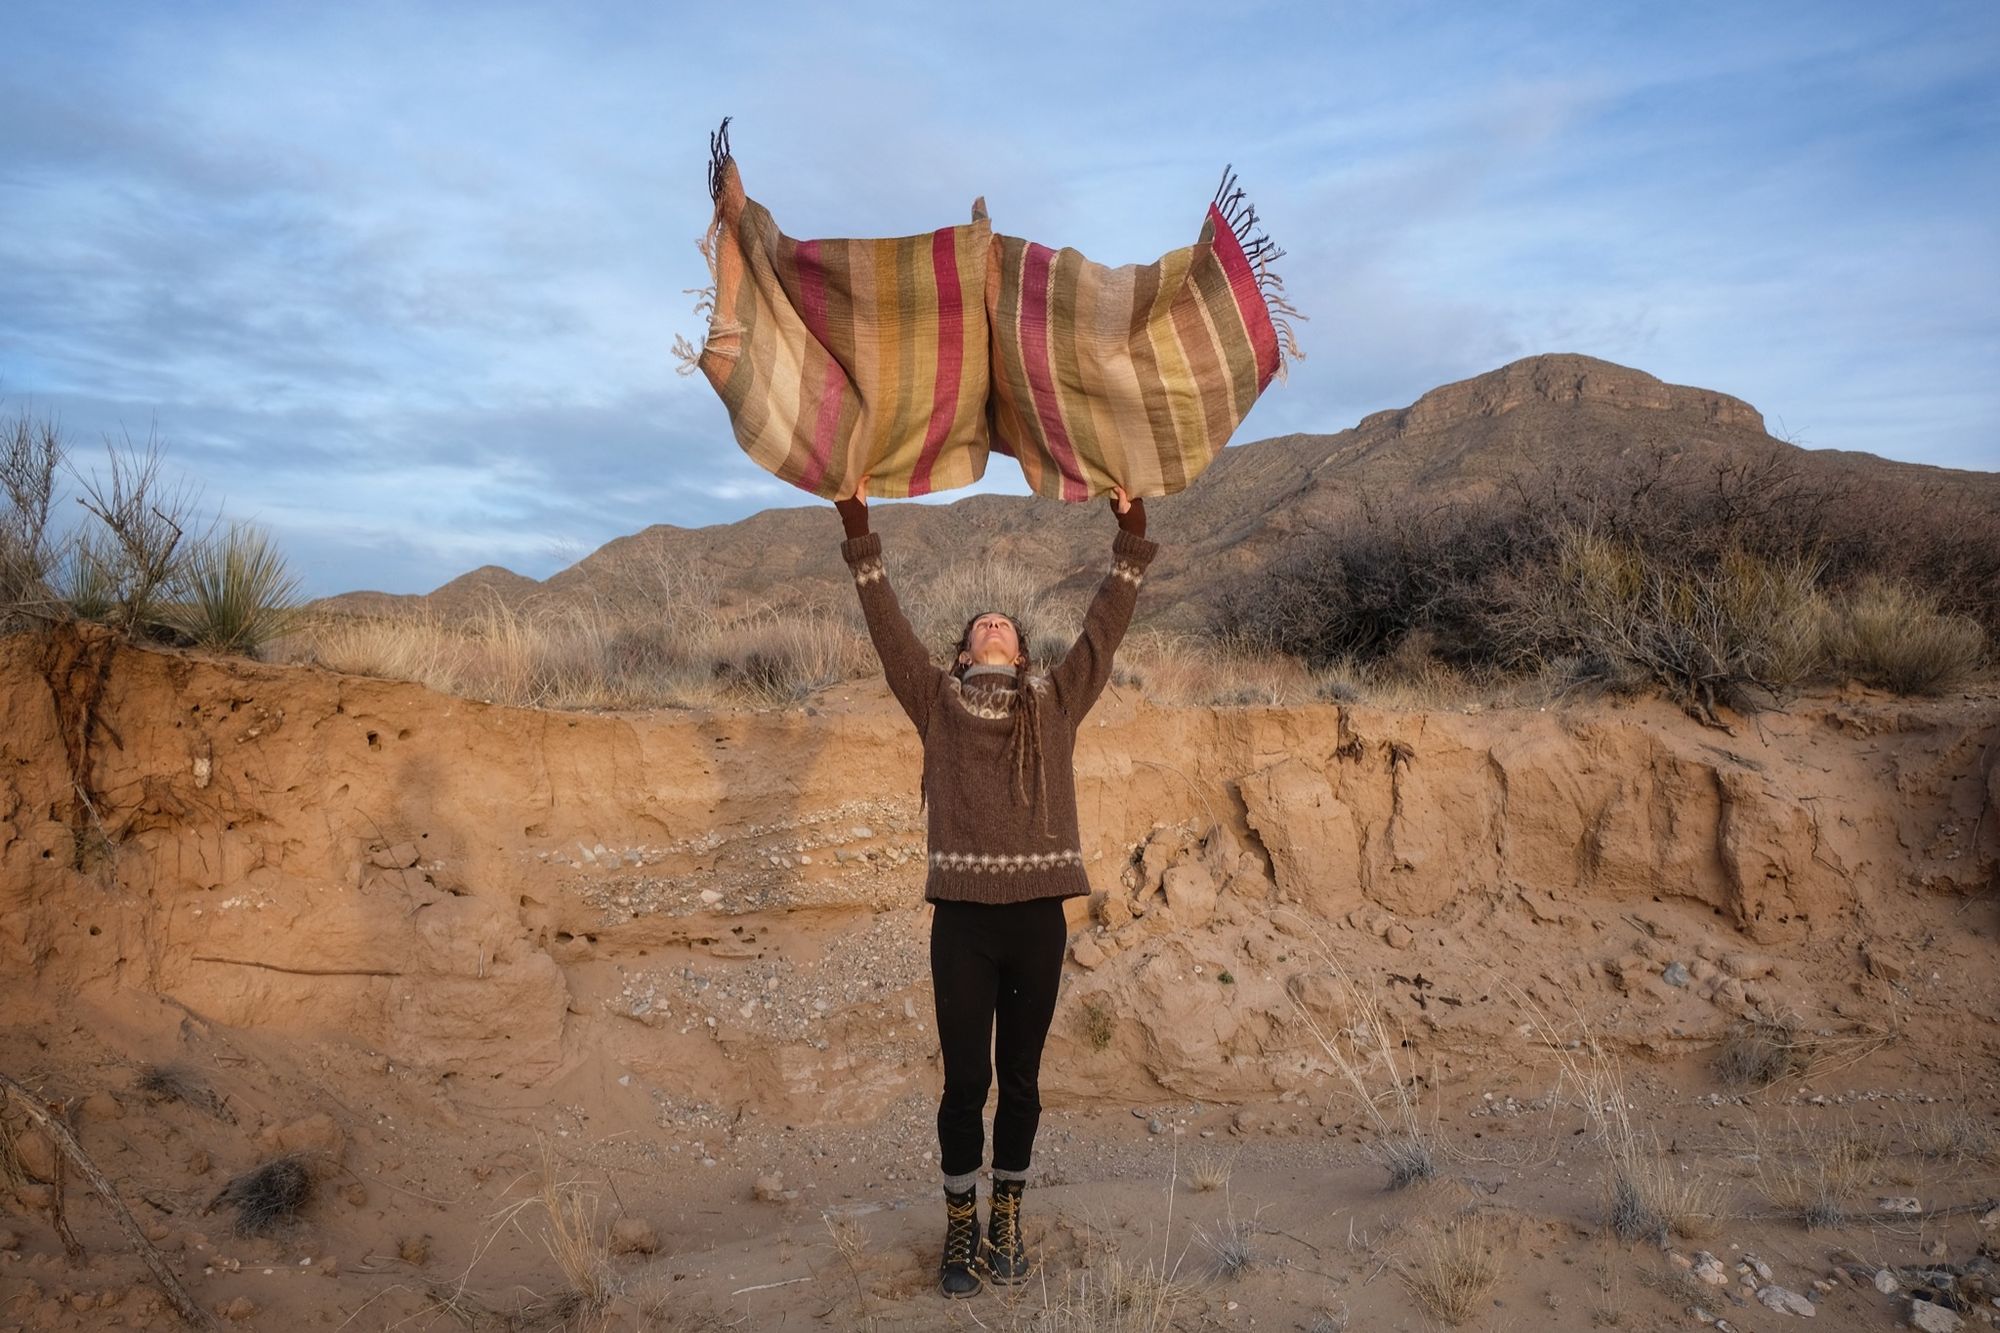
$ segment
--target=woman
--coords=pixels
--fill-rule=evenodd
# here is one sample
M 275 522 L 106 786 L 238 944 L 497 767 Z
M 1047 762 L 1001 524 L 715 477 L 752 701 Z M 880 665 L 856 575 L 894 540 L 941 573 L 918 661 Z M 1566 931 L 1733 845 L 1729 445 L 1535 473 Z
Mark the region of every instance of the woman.
M 1021 624 L 1000 612 L 982 612 L 965 626 L 949 671 L 938 668 L 911 629 L 886 578 L 879 536 L 868 530 L 865 476 L 853 498 L 836 501 L 848 538 L 842 545 L 887 682 L 924 743 L 922 802 L 928 805 L 927 900 L 935 905 L 929 949 L 945 1084 L 937 1117 L 947 1221 L 939 1290 L 953 1299 L 981 1290 L 980 1268 L 994 1283 L 1019 1283 L 1031 1271 L 1020 1229 L 1021 1202 L 1039 1116 L 1038 1077 L 1042 1049 L 1054 1011 L 1067 930 L 1062 900 L 1090 893 L 1078 836 L 1072 753 L 1076 730 L 1103 688 L 1156 544 L 1145 539 L 1145 507 L 1118 488 L 1111 502 L 1118 524 L 1112 567 L 1087 612 L 1081 637 L 1046 676 L 1034 675 Z M 984 1150 L 983 1108 L 996 1063 L 1000 1087 L 993 1129 L 992 1190 L 986 1237 L 980 1240 L 975 1185 Z

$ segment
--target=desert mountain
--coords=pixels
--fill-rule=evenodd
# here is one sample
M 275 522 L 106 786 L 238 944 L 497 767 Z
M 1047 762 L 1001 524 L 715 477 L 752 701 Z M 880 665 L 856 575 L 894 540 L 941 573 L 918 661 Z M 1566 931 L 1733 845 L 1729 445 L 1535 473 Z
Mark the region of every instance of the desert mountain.
M 1423 493 L 1441 501 L 1474 495 L 1551 467 L 1606 467 L 1662 449 L 1699 464 L 1778 452 L 1815 477 L 1888 488 L 1973 488 L 2000 506 L 2000 476 L 1897 462 L 1858 452 L 1804 449 L 1769 435 L 1761 412 L 1741 400 L 1712 390 L 1668 384 L 1642 371 L 1574 353 L 1535 356 L 1428 392 L 1406 408 L 1373 413 L 1339 434 L 1294 434 L 1228 448 L 1193 489 L 1149 505 L 1164 548 L 1149 580 L 1148 614 L 1166 626 L 1194 622 L 1221 581 L 1272 556 L 1290 536 L 1335 517 L 1360 494 Z M 322 600 L 322 609 L 363 613 L 424 606 L 450 615 L 497 597 L 516 608 L 535 601 L 597 598 L 613 605 L 653 594 L 660 568 L 701 567 L 728 601 L 749 604 L 777 599 L 790 590 L 832 593 L 844 589 L 837 552 L 839 526 L 827 505 L 766 510 L 734 523 L 689 529 L 660 524 L 611 542 L 542 582 L 487 565 L 420 597 L 353 592 Z M 1017 497 L 973 496 L 948 505 L 880 505 L 873 516 L 901 579 L 927 579 L 957 559 L 997 559 L 1020 563 L 1060 591 L 1095 585 L 1110 527 L 1100 507 L 1028 503 Z

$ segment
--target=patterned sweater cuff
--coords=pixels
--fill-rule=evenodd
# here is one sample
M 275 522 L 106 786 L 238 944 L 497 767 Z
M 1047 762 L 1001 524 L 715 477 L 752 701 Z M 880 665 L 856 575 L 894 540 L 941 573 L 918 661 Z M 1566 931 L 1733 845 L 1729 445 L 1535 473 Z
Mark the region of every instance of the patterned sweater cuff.
M 850 566 L 854 566 L 865 560 L 880 558 L 882 548 L 881 534 L 872 532 L 858 537 L 846 539 L 841 543 L 841 553 L 844 559 Z
M 1135 564 L 1142 569 L 1150 563 L 1158 551 L 1158 544 L 1146 538 L 1140 537 L 1121 529 L 1117 533 L 1113 543 L 1113 555 Z

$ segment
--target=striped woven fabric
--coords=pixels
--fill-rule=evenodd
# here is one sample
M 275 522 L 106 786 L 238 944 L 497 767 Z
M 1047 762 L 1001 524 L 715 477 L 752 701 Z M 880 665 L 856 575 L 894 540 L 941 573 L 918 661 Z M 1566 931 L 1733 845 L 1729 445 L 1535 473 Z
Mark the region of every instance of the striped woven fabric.
M 865 474 L 871 496 L 912 496 L 964 486 L 982 477 L 990 448 L 1014 456 L 1036 493 L 1067 501 L 1087 501 L 1120 486 L 1134 496 L 1161 496 L 1182 490 L 1207 466 L 1296 348 L 1287 317 L 1296 317 L 1270 264 L 1282 253 L 1255 231 L 1256 214 L 1227 172 L 1195 241 L 1151 264 L 1106 268 L 1079 254 L 991 233 L 982 201 L 969 225 L 896 239 L 797 241 L 780 233 L 767 210 L 745 196 L 727 141 L 727 121 L 711 142 L 710 186 L 716 213 L 701 245 L 716 282 L 702 297 L 711 322 L 701 349 L 677 341 L 685 372 L 703 372 L 725 403 L 740 446 L 767 471 L 825 498 L 849 496 Z
M 738 442 L 754 461 L 785 481 L 828 499 L 851 495 L 864 474 L 875 496 L 913 496 L 969 485 L 983 474 L 988 451 L 985 419 L 988 357 L 984 295 L 991 236 L 985 220 L 922 235 L 887 239 L 796 240 L 781 233 L 767 209 L 747 198 L 723 134 L 715 141 L 711 182 L 716 214 L 703 244 L 716 284 L 702 299 L 711 323 L 697 363 L 727 407 Z M 696 357 L 682 340 L 683 360 Z

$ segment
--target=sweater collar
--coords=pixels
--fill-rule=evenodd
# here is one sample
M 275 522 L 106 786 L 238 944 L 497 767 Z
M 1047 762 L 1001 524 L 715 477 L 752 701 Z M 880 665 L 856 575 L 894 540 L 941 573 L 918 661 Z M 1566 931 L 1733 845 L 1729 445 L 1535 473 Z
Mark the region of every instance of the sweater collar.
M 976 682 L 984 686 L 1000 687 L 1016 685 L 1017 668 L 1010 664 L 982 664 L 976 663 L 967 667 L 962 676 L 962 683 L 969 685 L 973 684 L 975 676 L 993 677 Z

